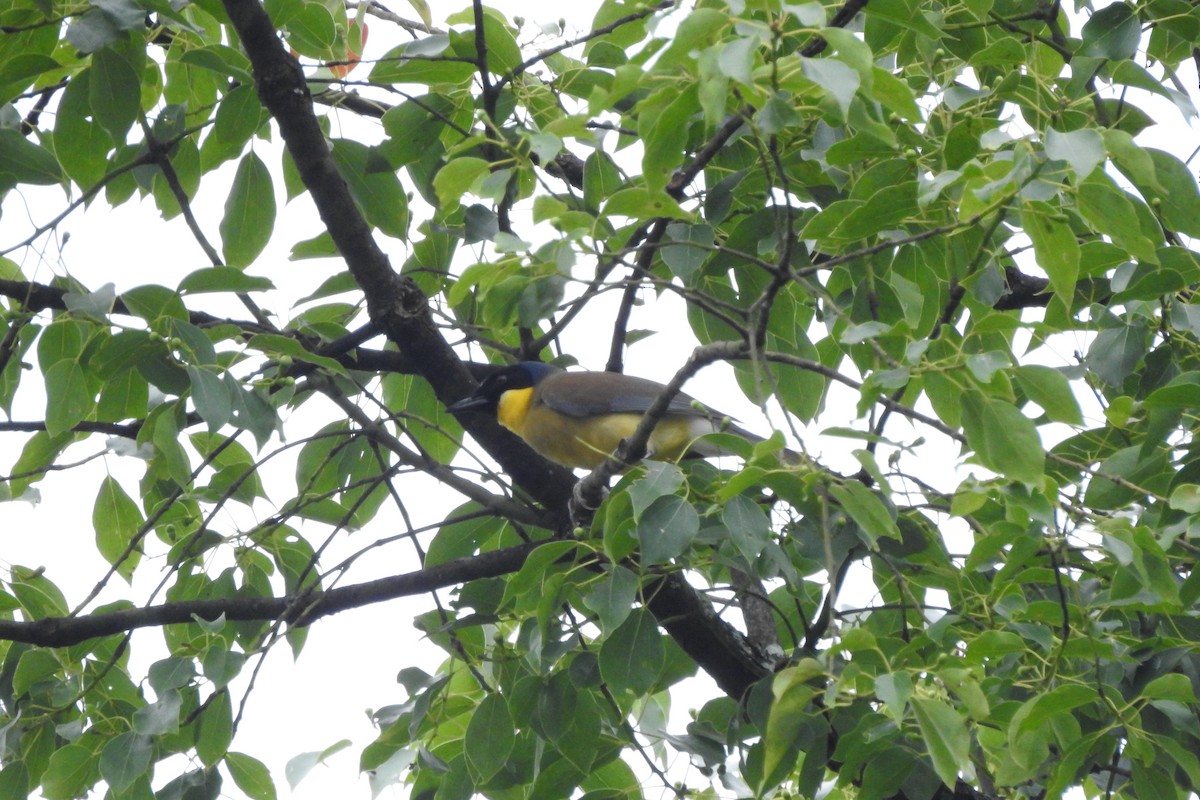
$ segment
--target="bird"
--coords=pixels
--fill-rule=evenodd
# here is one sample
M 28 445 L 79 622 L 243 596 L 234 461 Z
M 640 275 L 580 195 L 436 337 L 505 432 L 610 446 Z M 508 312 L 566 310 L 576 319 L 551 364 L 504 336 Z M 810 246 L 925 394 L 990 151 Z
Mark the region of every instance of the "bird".
M 472 394 L 448 406 L 450 412 L 482 411 L 495 414 L 498 421 L 550 461 L 572 469 L 594 469 L 616 450 L 622 440 L 631 436 L 648 408 L 666 387 L 648 379 L 611 372 L 579 371 L 570 372 L 543 362 L 524 361 L 504 367 L 488 376 Z M 649 458 L 672 461 L 687 457 L 709 457 L 729 454 L 714 443 L 700 440 L 706 433 L 729 432 L 756 444 L 764 439 L 732 423 L 727 416 L 708 408 L 684 393 L 676 394 L 651 434 L 647 446 Z M 786 449 L 780 457 L 790 463 L 799 463 L 799 455 Z

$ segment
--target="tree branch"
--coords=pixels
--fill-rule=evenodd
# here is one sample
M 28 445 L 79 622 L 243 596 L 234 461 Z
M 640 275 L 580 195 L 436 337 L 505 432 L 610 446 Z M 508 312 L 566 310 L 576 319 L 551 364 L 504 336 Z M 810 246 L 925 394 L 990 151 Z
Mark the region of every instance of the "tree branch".
M 298 62 L 286 51 L 262 5 L 254 0 L 224 0 L 224 5 L 250 59 L 260 99 L 277 122 L 285 144 L 326 228 L 367 300 L 369 317 L 409 357 L 443 402 L 455 401 L 472 391 L 474 383 L 468 371 L 435 326 L 426 296 L 411 278 L 398 275 L 372 237 L 371 230 L 335 166 L 323 132 L 314 113 L 311 96 Z M 506 472 L 547 508 L 563 508 L 573 479 L 569 472 L 536 458 L 520 440 L 483 415 L 464 415 L 463 421 L 470 433 L 497 459 Z
M 67 310 L 65 295 L 71 291 L 65 288 L 32 282 L 0 279 L 0 296 L 5 296 L 18 301 L 28 310 L 34 313 L 45 310 Z M 278 333 L 274 327 L 266 327 L 252 321 L 223 318 L 199 311 L 188 311 L 189 322 L 199 327 L 231 324 L 251 333 Z M 113 305 L 112 313 L 127 315 L 134 315 L 118 295 Z
M 141 628 L 187 623 L 198 620 L 265 621 L 281 619 L 294 626 L 305 626 L 325 616 L 398 598 L 446 588 L 479 579 L 496 577 L 518 571 L 533 551 L 546 541 L 538 541 L 452 560 L 414 572 L 333 589 L 319 594 L 302 593 L 281 597 L 236 597 L 167 603 L 146 607 L 72 617 L 51 617 L 30 621 L 0 620 L 0 639 L 49 647 L 65 647 L 99 637 L 123 633 Z

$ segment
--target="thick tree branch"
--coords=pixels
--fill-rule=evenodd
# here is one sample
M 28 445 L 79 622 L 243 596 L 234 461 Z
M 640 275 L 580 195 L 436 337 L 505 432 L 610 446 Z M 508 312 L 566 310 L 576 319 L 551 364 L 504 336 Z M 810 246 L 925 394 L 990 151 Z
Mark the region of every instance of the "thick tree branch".
M 412 279 L 398 275 L 372 237 L 370 228 L 334 164 L 326 140 L 313 110 L 312 100 L 298 62 L 284 48 L 264 8 L 255 0 L 224 0 L 225 7 L 250 59 L 260 99 L 278 124 L 283 139 L 330 235 L 367 299 L 369 317 L 407 355 L 443 401 L 454 401 L 469 393 L 475 383 L 434 323 L 427 298 Z M 472 435 L 498 460 L 505 471 L 548 509 L 562 508 L 573 480 L 569 472 L 533 457 L 531 451 L 517 438 L 480 414 L 463 418 Z
M 6 296 L 19 302 L 28 310 L 34 313 L 45 310 L 67 310 L 65 295 L 71 291 L 65 288 L 37 283 L 4 279 L 0 279 L 0 296 Z M 276 328 L 267 327 L 251 321 L 223 318 L 199 311 L 189 311 L 189 322 L 199 327 L 212 326 L 222 324 L 232 324 L 250 333 L 277 333 Z M 134 315 L 118 295 L 113 304 L 112 312 L 124 315 Z
M 141 608 L 71 617 L 51 617 L 30 621 L 0 620 L 0 639 L 49 647 L 65 647 L 99 637 L 118 634 L 141 628 L 193 622 L 197 619 L 213 621 L 223 617 L 229 621 L 267 621 L 283 619 L 293 625 L 302 626 L 329 615 L 402 597 L 420 594 L 483 578 L 496 577 L 518 571 L 533 550 L 544 542 L 529 542 L 517 546 L 452 560 L 414 572 L 310 594 L 303 592 L 293 596 L 257 598 L 241 597 L 175 602 Z

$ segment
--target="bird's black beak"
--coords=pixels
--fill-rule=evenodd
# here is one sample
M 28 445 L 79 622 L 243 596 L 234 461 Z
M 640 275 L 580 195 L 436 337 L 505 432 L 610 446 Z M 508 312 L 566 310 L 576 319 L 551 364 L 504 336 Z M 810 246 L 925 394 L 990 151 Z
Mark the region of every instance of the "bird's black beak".
M 452 404 L 447 406 L 447 410 L 452 413 L 457 413 L 465 411 L 479 411 L 487 409 L 489 402 L 488 398 L 479 395 L 473 394 L 459 400 Z

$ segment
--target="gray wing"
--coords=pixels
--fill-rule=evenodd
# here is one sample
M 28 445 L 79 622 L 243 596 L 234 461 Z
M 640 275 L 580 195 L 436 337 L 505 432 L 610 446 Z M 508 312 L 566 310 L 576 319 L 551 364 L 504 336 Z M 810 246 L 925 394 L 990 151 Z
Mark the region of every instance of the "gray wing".
M 571 417 L 582 418 L 613 413 L 643 414 L 664 389 L 662 384 L 646 379 L 614 373 L 592 372 L 560 372 L 547 377 L 538 385 L 538 401 L 558 412 Z M 726 415 L 699 404 L 689 395 L 679 392 L 668 406 L 667 414 L 693 417 L 697 421 L 693 426 L 696 436 L 714 432 L 732 433 L 751 442 L 760 442 L 763 438 L 732 423 Z M 710 443 L 696 442 L 691 455 L 710 456 L 729 455 Z M 782 453 L 783 460 L 792 463 L 800 463 L 800 456 L 789 449 Z
M 614 373 L 594 372 L 563 372 L 548 376 L 538 386 L 538 400 L 552 409 L 568 416 L 580 418 L 613 413 L 644 413 L 665 388 L 662 384 L 646 379 Z M 720 418 L 720 413 L 711 410 L 706 413 L 693 407 L 694 399 L 680 392 L 669 405 L 666 413 L 674 415 L 713 416 Z

